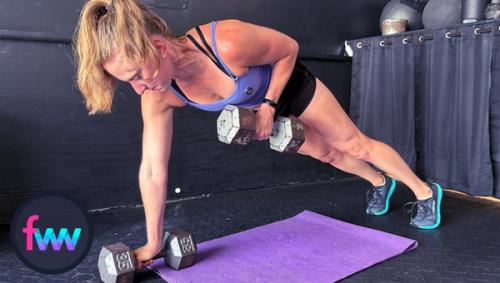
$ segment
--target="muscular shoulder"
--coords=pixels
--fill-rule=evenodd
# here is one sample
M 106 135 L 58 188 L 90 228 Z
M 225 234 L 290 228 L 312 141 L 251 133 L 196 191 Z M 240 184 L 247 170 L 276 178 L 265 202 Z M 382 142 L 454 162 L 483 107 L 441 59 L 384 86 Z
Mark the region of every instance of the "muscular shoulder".
M 231 59 L 237 59 L 238 54 L 238 50 L 241 50 L 242 45 L 250 39 L 252 34 L 255 34 L 256 29 L 258 29 L 258 26 L 250 23 L 235 19 L 230 19 L 226 20 L 218 21 L 216 32 L 217 47 L 219 52 L 225 55 L 226 58 Z
M 216 45 L 218 54 L 229 68 L 236 74 L 245 72 L 247 65 L 241 63 L 241 58 L 248 55 L 250 53 L 246 46 L 256 35 L 263 27 L 236 19 L 218 20 L 215 31 Z M 212 48 L 214 47 L 212 40 L 211 27 L 211 23 L 207 23 L 199 26 L 205 38 Z M 198 35 L 194 29 L 186 32 L 198 39 Z
M 239 40 L 244 39 L 247 35 L 251 34 L 253 30 L 259 26 L 246 22 L 236 19 L 228 19 L 226 20 L 221 20 L 217 21 L 216 30 L 216 34 L 217 48 L 219 52 L 224 52 L 232 49 Z M 209 43 L 211 43 L 211 23 L 207 23 L 199 26 L 202 32 Z M 189 30 L 186 34 L 190 34 L 196 37 L 198 37 L 194 28 Z
M 284 34 L 271 28 L 250 23 L 235 19 L 218 20 L 215 32 L 216 45 L 219 55 L 225 63 L 237 75 L 245 72 L 249 66 L 253 66 L 273 63 L 287 55 L 298 50 L 298 45 L 295 40 Z M 213 46 L 210 28 L 210 24 L 206 24 L 199 26 L 202 32 L 209 43 Z M 191 31 L 187 32 L 197 38 L 196 32 Z

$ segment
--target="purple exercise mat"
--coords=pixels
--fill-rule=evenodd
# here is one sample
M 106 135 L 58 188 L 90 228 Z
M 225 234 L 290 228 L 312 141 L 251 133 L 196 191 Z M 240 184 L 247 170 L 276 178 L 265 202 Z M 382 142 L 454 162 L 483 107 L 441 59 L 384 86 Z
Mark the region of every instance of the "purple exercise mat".
M 308 211 L 304 211 L 294 217 L 209 241 L 204 242 L 198 245 L 198 256 L 194 265 L 185 269 L 176 271 L 165 266 L 162 259 L 157 260 L 148 267 L 170 283 L 198 282 L 209 283 L 261 282 L 286 283 L 299 282 L 330 283 L 344 278 L 375 264 L 416 248 L 417 241 L 384 232 L 351 224 Z

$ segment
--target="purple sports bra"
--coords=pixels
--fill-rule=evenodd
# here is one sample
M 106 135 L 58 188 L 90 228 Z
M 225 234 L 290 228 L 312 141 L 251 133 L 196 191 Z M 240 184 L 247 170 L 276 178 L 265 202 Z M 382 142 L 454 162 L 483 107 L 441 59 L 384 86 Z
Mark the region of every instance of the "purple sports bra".
M 186 35 L 194 44 L 199 49 L 214 62 L 220 70 L 235 80 L 236 84 L 235 88 L 230 96 L 222 100 L 209 104 L 201 104 L 191 101 L 182 91 L 174 80 L 172 81 L 171 88 L 173 92 L 186 103 L 196 108 L 208 111 L 219 111 L 229 104 L 244 107 L 251 107 L 259 105 L 264 98 L 268 88 L 271 77 L 272 68 L 271 64 L 250 67 L 247 73 L 242 76 L 236 76 L 221 59 L 218 53 L 216 44 L 215 35 L 216 22 L 211 22 L 211 34 L 213 49 L 209 46 L 199 27 L 197 25 L 196 30 L 202 41 L 206 49 L 205 49 L 190 35 Z

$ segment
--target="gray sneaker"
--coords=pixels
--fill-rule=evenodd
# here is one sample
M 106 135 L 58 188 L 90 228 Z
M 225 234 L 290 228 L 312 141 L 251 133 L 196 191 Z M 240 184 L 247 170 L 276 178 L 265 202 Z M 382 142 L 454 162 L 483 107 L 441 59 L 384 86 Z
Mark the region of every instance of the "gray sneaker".
M 385 184 L 381 186 L 373 187 L 367 191 L 367 204 L 366 213 L 371 215 L 375 215 L 377 216 L 382 215 L 388 212 L 390 200 L 395 190 L 396 185 L 396 181 L 387 175 L 383 174 L 385 180 Z
M 410 224 L 415 227 L 423 229 L 435 229 L 440 225 L 441 221 L 441 209 L 443 193 L 442 187 L 436 183 L 429 184 L 432 191 L 432 195 L 430 198 L 423 200 L 418 200 L 414 202 L 409 202 L 405 204 L 405 208 L 406 212 L 411 213 L 411 219 Z

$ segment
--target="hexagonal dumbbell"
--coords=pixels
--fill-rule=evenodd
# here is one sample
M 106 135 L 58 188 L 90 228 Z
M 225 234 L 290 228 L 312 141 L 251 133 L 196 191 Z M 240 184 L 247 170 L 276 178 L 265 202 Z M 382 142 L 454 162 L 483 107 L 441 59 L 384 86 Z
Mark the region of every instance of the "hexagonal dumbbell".
M 252 109 L 243 108 L 232 105 L 226 105 L 218 117 L 217 122 L 218 139 L 222 142 L 229 144 L 237 144 L 244 145 L 248 144 L 255 134 L 255 129 L 256 125 L 255 114 Z
M 134 251 L 126 245 L 122 243 L 115 243 L 103 247 L 99 255 L 98 264 L 99 273 L 102 281 L 106 283 L 110 283 L 121 282 L 125 283 L 132 282 L 136 271 L 136 263 Z M 193 265 L 197 252 L 197 247 L 195 242 L 193 236 L 189 233 L 180 229 L 174 229 L 166 232 L 163 241 L 163 249 L 154 259 L 163 257 L 165 264 L 177 270 Z
M 251 109 L 242 108 L 232 105 L 226 105 L 217 119 L 217 125 L 218 137 L 220 141 L 229 144 L 247 145 L 254 136 L 256 131 L 255 116 L 255 112 Z M 280 152 L 296 152 L 305 140 L 304 133 L 304 125 L 296 117 L 278 117 L 273 126 L 273 132 L 270 138 L 270 148 Z
M 278 117 L 273 125 L 273 129 L 272 133 L 270 137 L 270 148 L 279 152 L 289 152 L 293 153 L 297 152 L 300 147 L 305 141 L 304 128 L 303 123 L 299 121 L 296 117 L 290 116 L 292 117 Z
M 164 258 L 165 263 L 176 270 L 182 269 L 193 265 L 195 259 L 197 254 L 197 247 L 192 235 L 184 230 L 178 229 L 173 229 L 166 232 L 164 238 L 164 245 L 169 248 L 167 249 L 164 248 L 165 253 Z

